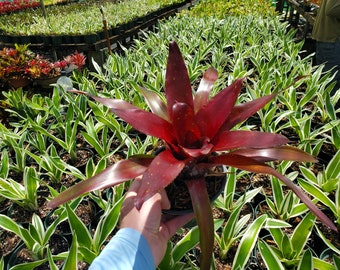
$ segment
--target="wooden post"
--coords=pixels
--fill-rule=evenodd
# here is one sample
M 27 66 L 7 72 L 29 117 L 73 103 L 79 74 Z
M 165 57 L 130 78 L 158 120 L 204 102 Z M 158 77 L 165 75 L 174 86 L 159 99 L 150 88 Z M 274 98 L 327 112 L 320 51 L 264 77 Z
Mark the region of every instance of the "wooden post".
M 42 0 L 40 0 L 40 4 L 44 18 L 46 19 L 47 17 L 46 9 L 45 8 L 44 1 Z
M 102 15 L 103 25 L 103 29 L 105 34 L 106 40 L 107 45 L 108 53 L 111 54 L 111 47 L 108 31 L 107 27 L 107 23 L 104 12 L 103 7 L 104 6 L 100 6 L 100 10 Z
M 283 11 L 283 8 L 284 0 L 277 0 L 276 3 L 276 11 L 280 13 L 284 12 Z

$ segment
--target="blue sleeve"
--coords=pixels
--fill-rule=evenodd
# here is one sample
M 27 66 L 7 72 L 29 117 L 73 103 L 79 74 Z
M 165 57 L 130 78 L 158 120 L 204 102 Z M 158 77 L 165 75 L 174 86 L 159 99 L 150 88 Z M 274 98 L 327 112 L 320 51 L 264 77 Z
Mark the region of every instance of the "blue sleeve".
M 116 235 L 112 238 L 108 244 L 101 253 L 92 263 L 89 270 L 135 270 L 139 269 L 146 270 L 154 270 L 155 268 L 154 260 L 149 246 L 144 236 L 139 232 L 133 229 L 129 228 L 123 228 L 118 231 Z

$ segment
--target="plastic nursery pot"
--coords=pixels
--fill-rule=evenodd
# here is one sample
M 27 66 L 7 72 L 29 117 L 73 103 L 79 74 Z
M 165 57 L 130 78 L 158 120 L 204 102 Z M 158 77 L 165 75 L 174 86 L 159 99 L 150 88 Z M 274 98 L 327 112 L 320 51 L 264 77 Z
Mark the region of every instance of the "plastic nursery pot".
M 55 234 L 57 234 L 64 237 L 66 239 L 71 243 L 72 239 L 72 232 L 68 220 L 64 220 L 57 225 L 55 232 Z M 45 218 L 43 222 L 44 224 L 45 229 L 46 229 L 60 216 L 57 214 L 55 214 L 55 211 L 51 211 Z
M 12 232 L 4 230 L 0 228 L 0 257 L 3 257 L 5 265 L 7 265 L 9 259 L 18 246 L 22 244 L 22 241 L 19 236 Z
M 88 44 L 92 44 L 98 41 L 99 40 L 99 36 L 95 33 L 93 34 L 88 34 L 84 36 L 85 43 Z
M 268 205 L 267 204 L 266 200 L 265 199 L 260 202 L 256 204 L 254 211 L 256 217 L 260 216 L 264 214 L 270 213 L 271 211 Z
M 29 86 L 32 82 L 29 78 L 23 77 L 19 77 L 15 78 L 9 78 L 7 81 L 8 86 L 15 89 L 22 88 Z
M 50 85 L 53 84 L 55 84 L 59 78 L 60 77 L 59 75 L 54 77 L 48 78 L 38 78 L 34 80 L 34 82 L 35 86 L 36 86 L 43 89 L 51 89 L 54 87 Z
M 24 243 L 21 243 L 21 244 L 17 246 L 15 250 L 10 254 L 7 264 L 7 268 L 5 269 L 10 269 L 14 266 L 19 264 L 30 263 L 34 261 L 35 261 L 32 255 L 32 251 L 27 248 L 26 247 Z M 68 240 L 64 237 L 60 235 L 56 234 L 53 234 L 50 238 L 48 242 L 48 245 L 53 256 L 68 251 L 70 246 Z M 45 263 L 41 262 L 40 267 L 45 266 L 42 268 L 38 268 L 41 269 L 49 269 L 48 264 L 48 262 Z
M 68 251 L 70 246 L 69 242 L 66 237 L 63 236 L 58 234 L 52 234 L 50 238 L 48 244 L 51 251 L 52 255 L 56 255 L 62 253 L 62 252 L 66 252 Z
M 1 37 L 1 41 L 4 43 L 11 43 L 12 41 L 12 39 L 10 35 L 3 34 Z
M 61 153 L 61 159 L 65 162 L 75 167 L 84 173 L 85 171 L 87 162 L 95 155 L 91 149 L 81 147 L 76 149 L 76 153 L 77 157 L 76 160 L 71 160 L 71 157 L 69 153 L 65 152 Z
M 334 257 L 332 256 L 336 256 L 335 252 L 331 249 L 330 248 L 326 248 L 320 255 L 319 258 L 323 261 L 329 262 L 332 263 L 334 259 L 333 259 Z
M 92 223 L 96 223 L 97 211 L 98 210 L 95 203 L 92 201 L 88 199 L 84 199 L 77 207 L 74 211 L 74 212 L 82 222 L 88 229 L 92 229 L 91 228 Z
M 7 216 L 11 218 L 16 222 L 20 224 L 25 227 L 26 226 L 30 223 L 33 211 L 25 209 L 22 207 L 14 203 L 8 208 L 7 215 Z
M 22 243 L 16 248 L 10 256 L 6 267 L 8 267 L 5 269 L 9 270 L 14 266 L 18 265 L 19 264 L 24 264 L 33 262 L 34 260 L 32 256 L 32 252 L 28 249 L 24 243 Z
M 7 214 L 7 212 L 9 208 L 13 203 L 11 200 L 7 199 L 4 199 L 0 201 L 0 214 Z
M 190 195 L 186 185 L 184 181 L 186 179 L 180 179 L 176 178 L 172 183 L 165 188 L 168 197 L 170 202 L 171 208 L 167 210 L 163 210 L 163 214 L 174 215 L 182 215 L 194 212 L 193 211 Z M 211 205 L 217 199 L 219 195 L 223 192 L 226 181 L 226 177 L 223 171 L 223 167 L 215 167 L 205 178 L 206 185 Z
M 185 179 L 181 179 L 178 177 L 165 188 L 171 207 L 170 209 L 163 210 L 164 215 L 184 215 L 193 212 L 189 191 L 185 183 Z M 211 169 L 209 173 L 205 176 L 206 185 L 211 205 L 223 191 L 226 183 L 225 168 L 222 166 L 217 166 Z M 160 146 L 153 154 L 156 156 L 161 152 L 165 150 L 165 146 Z
M 19 252 L 20 252 L 25 248 L 25 244 L 23 243 L 21 243 L 21 244 L 17 246 L 13 252 L 9 255 L 9 257 L 6 268 L 7 269 L 9 270 L 14 265 L 22 263 L 23 262 L 19 262 Z

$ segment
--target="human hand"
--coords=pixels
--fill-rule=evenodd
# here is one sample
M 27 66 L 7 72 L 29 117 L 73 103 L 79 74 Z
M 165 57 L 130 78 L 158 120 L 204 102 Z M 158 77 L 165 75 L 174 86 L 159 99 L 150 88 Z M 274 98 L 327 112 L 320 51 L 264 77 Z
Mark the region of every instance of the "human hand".
M 165 220 L 162 214 L 162 209 L 170 209 L 170 203 L 164 190 L 151 196 L 145 200 L 140 210 L 137 210 L 134 205 L 135 199 L 141 184 L 141 179 L 135 179 L 130 188 L 123 203 L 121 210 L 121 228 L 132 228 L 142 233 L 142 234 L 147 240 L 151 250 L 156 266 L 161 262 L 165 254 L 169 238 L 175 234 L 179 228 L 183 226 L 193 218 L 193 214 L 189 214 L 181 216 L 177 216 L 169 220 Z

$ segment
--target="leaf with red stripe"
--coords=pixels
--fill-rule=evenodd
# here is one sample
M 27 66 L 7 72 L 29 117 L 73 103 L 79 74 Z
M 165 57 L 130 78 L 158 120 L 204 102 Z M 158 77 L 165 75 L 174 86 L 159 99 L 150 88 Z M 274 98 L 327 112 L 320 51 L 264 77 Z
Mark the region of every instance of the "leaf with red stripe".
M 240 123 L 248 118 L 253 115 L 262 108 L 271 100 L 277 95 L 277 93 L 273 93 L 275 94 L 268 95 L 249 102 L 244 103 L 236 105 L 233 109 L 221 128 L 221 131 L 226 131 L 232 129 L 236 124 Z
M 267 162 L 276 160 L 280 161 L 285 160 L 305 162 L 314 162 L 318 161 L 314 157 L 307 153 L 297 148 L 289 146 L 278 146 L 278 147 L 258 149 L 242 149 L 236 150 L 231 153 L 242 156 L 255 159 L 262 162 Z

